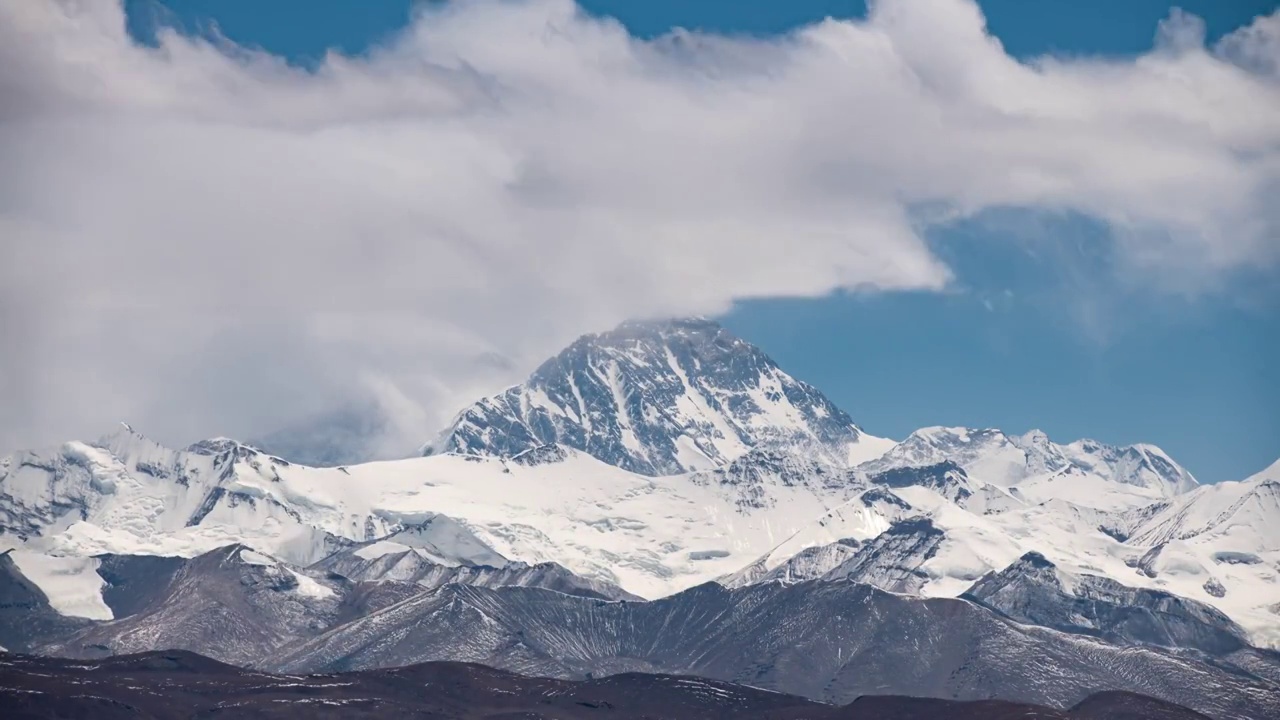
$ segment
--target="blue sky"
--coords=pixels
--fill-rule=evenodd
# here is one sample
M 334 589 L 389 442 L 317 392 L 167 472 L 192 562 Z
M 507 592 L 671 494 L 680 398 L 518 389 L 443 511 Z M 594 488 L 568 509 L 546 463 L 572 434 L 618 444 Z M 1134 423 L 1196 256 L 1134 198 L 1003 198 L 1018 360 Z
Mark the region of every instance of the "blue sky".
M 1080 217 L 986 213 L 978 218 L 931 232 L 929 243 L 957 276 L 952 291 L 941 293 L 840 294 L 816 300 L 766 299 L 744 302 L 722 319 L 728 327 L 764 348 L 792 373 L 820 387 L 873 433 L 899 437 L 924 424 L 994 426 L 1018 433 L 1037 426 L 1062 442 L 1085 436 L 1116 443 L 1145 441 L 1161 445 L 1205 482 L 1241 478 L 1280 457 L 1280 293 L 1275 276 L 1240 276 L 1224 288 L 1182 297 L 1126 281 L 1124 267 L 1112 258 L 1107 228 Z M 411 3 L 400 1 L 275 0 L 166 0 L 163 7 L 184 26 L 198 28 L 213 20 L 227 37 L 308 65 L 331 46 L 355 54 L 406 25 Z M 990 29 L 1012 55 L 1131 55 L 1151 49 L 1156 26 L 1174 4 L 1152 0 L 990 0 L 981 3 Z M 587 10 L 619 18 L 634 35 L 655 36 L 677 27 L 768 36 L 830 16 L 859 17 L 865 4 L 851 1 L 679 0 L 586 0 Z M 1190 0 L 1176 4 L 1206 20 L 1209 42 L 1277 6 L 1275 2 Z M 133 31 L 145 39 L 159 13 L 155 0 L 129 0 Z

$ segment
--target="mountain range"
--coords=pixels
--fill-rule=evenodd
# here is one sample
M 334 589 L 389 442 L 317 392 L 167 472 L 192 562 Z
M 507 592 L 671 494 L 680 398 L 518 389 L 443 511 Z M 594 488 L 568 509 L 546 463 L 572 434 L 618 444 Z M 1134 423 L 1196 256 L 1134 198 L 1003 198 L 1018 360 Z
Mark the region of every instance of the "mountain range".
M 581 338 L 515 387 L 472 404 L 414 458 L 314 468 L 223 437 L 168 449 L 123 425 L 102 439 L 13 454 L 0 461 L 0 572 L 0 644 L 9 650 L 84 657 L 184 648 L 229 663 L 287 672 L 354 670 L 450 659 L 569 679 L 634 671 L 701 675 L 837 703 L 883 692 L 971 700 L 993 697 L 1068 709 L 1100 689 L 1142 693 L 1227 719 L 1280 714 L 1280 465 L 1241 481 L 1202 486 L 1167 454 L 1152 445 L 1113 446 L 1090 440 L 1056 443 L 1040 432 L 1009 434 L 993 429 L 924 427 L 899 442 L 870 435 L 816 389 L 788 375 L 763 353 L 707 319 L 636 323 Z
M 1100 615 L 1101 633 L 1064 632 L 1021 622 L 979 600 L 915 597 L 885 592 L 852 580 L 760 583 L 732 590 L 711 582 L 655 601 L 613 600 L 530 585 L 479 586 L 455 582 L 429 587 L 398 581 L 355 582 L 344 576 L 291 566 L 236 544 L 187 559 L 126 556 L 97 557 L 113 621 L 83 621 L 18 638 L 16 650 L 91 661 L 163 648 L 200 652 L 218 661 L 286 675 L 364 671 L 442 661 L 474 663 L 530 676 L 580 680 L 621 673 L 678 674 L 736 683 L 840 706 L 871 694 L 916 695 L 974 701 L 990 698 L 1067 709 L 1102 689 L 1154 697 L 1221 718 L 1263 718 L 1277 709 L 1280 658 L 1242 643 L 1229 623 L 1194 605 L 1172 608 L 1163 626 L 1183 629 L 1181 646 L 1160 647 L 1123 618 Z M 38 591 L 26 606 L 28 618 L 56 617 Z

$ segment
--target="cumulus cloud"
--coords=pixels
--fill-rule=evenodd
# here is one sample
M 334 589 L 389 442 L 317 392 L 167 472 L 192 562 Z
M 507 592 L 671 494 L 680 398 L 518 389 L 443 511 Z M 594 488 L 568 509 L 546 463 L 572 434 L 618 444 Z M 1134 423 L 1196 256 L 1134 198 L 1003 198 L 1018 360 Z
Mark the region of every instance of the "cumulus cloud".
M 777 38 L 731 38 L 680 31 L 655 40 L 636 39 L 613 20 L 587 16 L 568 0 L 478 1 L 423 7 L 401 35 L 359 57 L 331 54 L 311 71 L 228 41 L 160 31 L 158 48 L 139 45 L 127 35 L 121 5 L 110 0 L 0 1 L 0 295 L 1 446 L 19 446 L 93 433 L 120 417 L 172 442 L 213 434 L 252 435 L 343 402 L 375 398 L 398 419 L 396 437 L 423 439 L 475 394 L 511 380 L 573 336 L 630 317 L 724 311 L 736 298 L 819 295 L 836 290 L 939 290 L 952 276 L 921 236 L 929 226 L 1001 207 L 1080 212 L 1107 223 L 1135 272 L 1209 284 L 1241 267 L 1275 266 L 1280 218 L 1273 206 L 1280 183 L 1280 94 L 1276 58 L 1278 15 L 1260 18 L 1208 49 L 1194 18 L 1178 14 L 1162 24 L 1152 51 L 1137 58 L 1016 60 L 1005 53 L 971 0 L 878 0 L 864 22 L 828 20 Z

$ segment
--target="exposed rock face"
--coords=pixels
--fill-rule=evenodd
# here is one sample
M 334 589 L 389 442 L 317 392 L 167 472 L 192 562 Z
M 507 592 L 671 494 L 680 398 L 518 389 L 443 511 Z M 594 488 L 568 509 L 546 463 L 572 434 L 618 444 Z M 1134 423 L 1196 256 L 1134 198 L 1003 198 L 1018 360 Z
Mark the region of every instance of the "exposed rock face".
M 769 555 L 736 573 L 721 578 L 718 582 L 726 587 L 733 588 L 774 581 L 793 583 L 817 579 L 828 581 L 851 581 L 898 593 L 917 593 L 928 578 L 922 566 L 935 555 L 945 536 L 928 518 L 917 517 L 893 522 L 888 529 L 865 541 L 847 537 L 833 543 L 808 547 L 774 567 L 770 567 Z
M 185 649 L 237 664 L 258 662 L 279 649 L 442 585 L 460 583 L 488 587 L 513 586 L 536 587 L 593 599 L 630 600 L 640 599 L 608 583 L 583 578 L 554 563 L 529 564 L 507 561 L 448 517 L 437 516 L 384 538 L 346 548 L 308 568 L 299 568 L 239 545 L 226 546 L 193 558 L 128 555 L 101 555 L 93 558 L 89 576 L 102 582 L 99 591 L 111 619 L 100 623 L 59 614 L 7 553 L 0 555 L 0 647 L 75 657 L 94 657 L 167 648 Z
M 1108 578 L 1091 575 L 1074 575 L 1063 572 L 1040 554 L 1032 552 L 1002 571 L 984 577 L 962 596 L 980 603 L 1016 620 L 1070 632 L 1094 635 L 1117 643 L 1193 648 L 1215 655 L 1228 654 L 1248 645 L 1245 631 L 1222 613 L 1205 604 L 1157 590 L 1128 587 Z
M 542 365 L 522 384 L 467 408 L 438 440 L 424 449 L 424 455 L 445 452 L 513 457 L 552 443 L 584 451 L 610 464 L 645 475 L 668 475 L 723 466 L 754 448 L 799 445 L 846 463 L 864 437 L 849 417 L 814 388 L 787 375 L 759 349 L 736 337 L 712 321 L 694 319 L 647 323 L 627 323 L 610 332 L 585 336 Z
M 285 644 L 317 634 L 331 626 L 337 617 L 344 588 L 330 580 L 318 580 L 242 546 L 229 546 L 186 561 L 167 581 L 158 577 L 156 586 L 146 589 L 131 581 L 135 613 L 114 621 L 93 625 L 62 641 L 42 648 L 42 652 L 59 656 L 97 657 L 167 648 L 190 650 L 238 664 L 256 663 Z
M 1280 685 L 1253 674 L 1146 647 L 1116 647 L 1094 639 L 1015 624 L 978 605 L 964 600 L 908 598 L 852 583 L 815 581 L 795 584 L 766 583 L 731 591 L 710 583 L 664 599 L 647 602 L 603 602 L 530 588 L 481 588 L 449 584 L 323 634 L 280 658 L 278 668 L 288 671 L 350 670 L 446 659 L 480 663 L 526 673 L 570 678 L 631 671 L 688 673 L 727 680 L 750 681 L 753 685 L 831 702 L 848 702 L 863 694 L 912 692 L 925 695 L 971 699 L 997 697 L 1067 708 L 1102 686 L 1139 692 L 1198 709 L 1220 719 L 1264 717 L 1280 712 Z
M 112 611 L 115 619 L 127 618 L 145 610 L 162 595 L 174 578 L 186 565 L 189 560 L 175 557 L 124 555 L 98 555 L 99 565 L 96 573 L 103 578 L 103 600 Z
M 850 556 L 822 577 L 827 580 L 852 580 L 892 592 L 913 593 L 919 590 L 928 577 L 920 567 L 934 555 L 945 534 L 926 518 L 898 521 L 886 531 L 864 543 Z
M 521 562 L 507 562 L 498 566 L 478 565 L 446 565 L 434 562 L 416 549 L 410 548 L 369 557 L 360 557 L 358 549 L 338 552 L 314 565 L 310 569 L 335 574 L 356 582 L 370 582 L 391 581 L 411 584 L 427 589 L 455 583 L 489 587 L 507 586 L 538 587 L 584 597 L 614 600 L 636 600 L 641 599 L 611 584 L 578 576 L 557 563 L 528 564 Z
M 752 584 L 777 581 L 788 583 L 799 582 L 821 578 L 858 554 L 860 543 L 856 538 L 845 538 L 833 543 L 807 547 L 775 567 L 770 569 L 767 556 L 739 571 L 717 581 L 728 588 L 745 587 Z

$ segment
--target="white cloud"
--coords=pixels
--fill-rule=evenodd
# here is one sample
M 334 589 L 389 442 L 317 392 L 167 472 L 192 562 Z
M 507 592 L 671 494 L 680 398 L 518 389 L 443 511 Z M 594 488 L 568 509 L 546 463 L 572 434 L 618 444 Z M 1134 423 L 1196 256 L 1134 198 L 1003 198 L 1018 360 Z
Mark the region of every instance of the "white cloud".
M 1276 65 L 1278 15 L 1262 18 L 1207 50 L 1195 19 L 1177 14 L 1162 26 L 1153 52 L 1134 59 L 1044 59 L 1026 65 L 1007 56 L 969 0 L 879 0 L 866 22 L 826 21 L 776 39 L 750 39 L 679 33 L 653 41 L 636 40 L 614 21 L 586 17 L 566 0 L 474 1 L 426 11 L 396 40 L 361 57 L 332 55 L 311 73 L 264 53 L 166 32 L 155 50 L 130 42 L 119 5 L 105 0 L 0 0 L 0 219 L 7 260 L 0 264 L 0 319 L 3 323 L 0 447 L 92 433 L 121 417 L 168 440 L 214 434 L 251 435 L 353 395 L 372 392 L 413 426 L 441 421 L 497 377 L 478 357 L 497 352 L 516 359 L 519 370 L 575 335 L 631 316 L 717 312 L 748 296 L 816 296 L 838 288 L 941 289 L 951 276 L 920 237 L 924 225 L 993 208 L 1028 207 L 1082 212 L 1111 224 L 1122 255 L 1140 272 L 1206 285 L 1241 267 L 1273 267 L 1277 260 L 1280 112 Z
M 1215 54 L 1247 70 L 1276 79 L 1280 79 L 1280 13 L 1274 13 L 1269 16 L 1260 16 L 1251 24 L 1225 36 L 1215 45 Z

